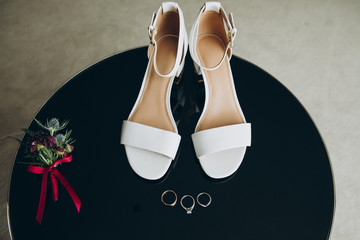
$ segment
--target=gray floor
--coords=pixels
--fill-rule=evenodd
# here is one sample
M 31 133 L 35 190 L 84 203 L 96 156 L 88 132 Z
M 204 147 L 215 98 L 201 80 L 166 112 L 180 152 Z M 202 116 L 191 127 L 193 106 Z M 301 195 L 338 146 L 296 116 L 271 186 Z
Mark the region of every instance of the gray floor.
M 327 145 L 332 162 L 336 184 L 337 206 L 334 225 L 331 239 L 342 240 L 355 240 L 360 238 L 360 183 L 359 145 L 360 90 L 360 0 L 306 0 L 300 1 L 278 0 L 262 0 L 244 1 L 229 0 L 222 3 L 225 9 L 234 13 L 238 34 L 234 48 L 234 54 L 249 60 L 272 74 L 291 90 L 303 104 L 313 118 Z M 148 44 L 147 29 L 152 12 L 157 9 L 162 1 L 108 0 L 98 1 L 92 0 L 64 1 L 48 0 L 0 0 L 0 164 L 0 239 L 9 239 L 6 218 L 6 200 L 9 176 L 12 163 L 17 150 L 17 144 L 5 136 L 21 137 L 22 133 L 19 129 L 27 126 L 36 112 L 54 91 L 73 75 L 93 63 L 114 53 Z M 203 2 L 192 0 L 178 1 L 184 12 L 188 32 Z M 269 119 L 269 121 L 281 121 L 281 119 Z

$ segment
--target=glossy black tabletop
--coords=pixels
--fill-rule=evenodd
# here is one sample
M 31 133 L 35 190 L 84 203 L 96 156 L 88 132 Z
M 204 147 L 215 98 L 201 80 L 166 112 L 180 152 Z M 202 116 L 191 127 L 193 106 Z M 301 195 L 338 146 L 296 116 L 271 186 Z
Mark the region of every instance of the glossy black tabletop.
M 112 56 L 89 67 L 72 78 L 53 95 L 36 115 L 37 119 L 44 121 L 53 117 L 70 121 L 68 128 L 73 130 L 72 136 L 76 139 L 72 163 L 62 164 L 58 169 L 73 187 L 83 203 L 79 214 L 76 209 L 66 189 L 59 183 L 60 198 L 58 202 L 53 201 L 48 190 L 43 221 L 41 225 L 35 220 L 41 188 L 41 176 L 27 172 L 27 166 L 16 162 L 24 161 L 24 148 L 20 147 L 14 163 L 9 192 L 9 224 L 13 239 L 171 239 L 287 239 L 317 239 L 327 239 L 331 228 L 334 209 L 334 188 L 331 167 L 325 146 L 313 122 L 299 101 L 277 80 L 253 64 L 234 56 L 231 62 L 238 97 L 247 121 L 252 124 L 252 146 L 248 148 L 243 163 L 234 175 L 226 179 L 214 181 L 202 171 L 194 152 L 191 137 L 200 114 L 204 98 L 203 83 L 195 77 L 191 60 L 188 56 L 181 84 L 173 86 L 171 103 L 182 139 L 177 157 L 165 177 L 157 181 L 146 181 L 136 175 L 129 166 L 124 149 L 120 143 L 121 123 L 128 117 L 139 91 L 147 63 L 146 48 L 139 48 Z M 187 193 L 195 197 L 201 192 L 208 192 L 212 197 L 212 204 L 206 208 L 196 205 L 192 214 L 187 214 L 178 202 L 175 207 L 165 207 L 159 198 L 166 189 L 173 189 L 180 198 Z M 33 121 L 29 129 L 37 128 Z

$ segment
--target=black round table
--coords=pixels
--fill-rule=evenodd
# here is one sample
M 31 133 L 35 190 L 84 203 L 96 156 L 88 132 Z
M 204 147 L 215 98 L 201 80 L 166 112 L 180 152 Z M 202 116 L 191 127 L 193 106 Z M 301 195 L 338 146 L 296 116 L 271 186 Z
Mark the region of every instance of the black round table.
M 248 122 L 252 123 L 252 146 L 247 150 L 243 163 L 235 174 L 223 180 L 212 180 L 202 171 L 194 152 L 191 137 L 200 114 L 204 99 L 203 83 L 194 73 L 191 58 L 187 56 L 185 70 L 180 84 L 174 85 L 171 99 L 172 107 L 182 138 L 178 154 L 167 174 L 159 181 L 147 181 L 137 176 L 129 166 L 124 149 L 120 143 L 121 123 L 127 118 L 136 99 L 147 64 L 146 48 L 140 48 L 117 54 L 94 64 L 72 78 L 51 97 L 37 114 L 36 118 L 42 121 L 55 117 L 61 120 L 70 119 L 68 128 L 73 130 L 72 136 L 76 139 L 72 163 L 63 164 L 57 168 L 73 187 L 83 203 L 79 214 L 76 209 L 67 191 L 59 183 L 60 199 L 55 203 L 51 198 L 50 188 L 48 192 L 42 226 L 35 220 L 41 188 L 41 176 L 27 172 L 27 165 L 17 163 L 24 161 L 24 148 L 20 147 L 15 160 L 10 184 L 8 205 L 9 227 L 14 240 L 31 239 L 226 239 L 293 239 L 328 239 L 331 230 L 334 208 L 334 187 L 331 167 L 325 146 L 313 122 L 299 101 L 277 80 L 253 64 L 234 56 L 231 62 L 238 98 Z M 165 207 L 159 198 L 166 189 L 175 190 L 179 199 L 184 195 L 189 194 L 195 197 L 201 192 L 208 192 L 212 197 L 212 203 L 206 208 L 196 205 L 192 213 L 188 215 L 178 202 L 175 207 Z M 32 122 L 29 128 L 36 129 L 36 123 Z

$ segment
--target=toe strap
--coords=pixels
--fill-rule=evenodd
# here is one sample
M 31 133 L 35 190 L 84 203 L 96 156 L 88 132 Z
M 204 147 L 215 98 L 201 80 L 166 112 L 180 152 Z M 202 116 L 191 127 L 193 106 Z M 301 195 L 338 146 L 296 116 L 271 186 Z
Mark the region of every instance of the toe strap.
M 181 136 L 176 133 L 160 129 L 137 123 L 125 120 L 122 125 L 121 140 L 121 144 L 127 145 L 155 152 L 169 157 L 174 159 L 181 139 Z
M 196 154 L 198 158 L 205 156 L 205 155 L 230 149 L 249 146 L 251 145 L 251 123 L 243 123 L 239 124 L 231 125 L 209 129 L 197 132 L 192 134 L 192 138 Z

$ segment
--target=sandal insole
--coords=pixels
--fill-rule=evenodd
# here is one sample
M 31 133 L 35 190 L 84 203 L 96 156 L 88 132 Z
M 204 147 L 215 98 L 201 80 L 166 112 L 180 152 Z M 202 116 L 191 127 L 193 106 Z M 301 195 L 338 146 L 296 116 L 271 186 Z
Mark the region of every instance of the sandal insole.
M 148 73 L 143 93 L 133 114 L 129 119 L 131 121 L 165 130 L 175 132 L 175 130 L 167 110 L 166 101 L 167 90 L 170 83 L 171 77 L 160 77 L 155 71 L 154 66 L 153 55 L 150 60 L 150 64 Z M 157 70 L 162 74 L 169 73 L 173 67 L 175 62 L 177 50 L 178 38 L 172 35 L 170 36 L 162 36 L 157 42 L 157 56 L 156 60 L 157 64 Z
M 228 58 L 226 55 L 226 58 L 220 66 L 215 70 L 204 70 L 206 77 L 209 90 L 208 100 L 208 104 L 203 115 L 203 116 L 198 125 L 196 131 L 199 131 L 223 126 L 242 123 L 245 122 L 238 107 L 237 98 L 233 89 L 233 85 Z M 221 38 L 217 35 L 216 34 L 199 34 L 197 45 L 197 52 L 200 62 L 204 67 L 211 68 L 217 65 L 221 60 L 226 49 Z M 218 18 L 220 14 L 214 13 L 211 13 L 204 15 L 203 21 L 217 22 L 213 18 Z

